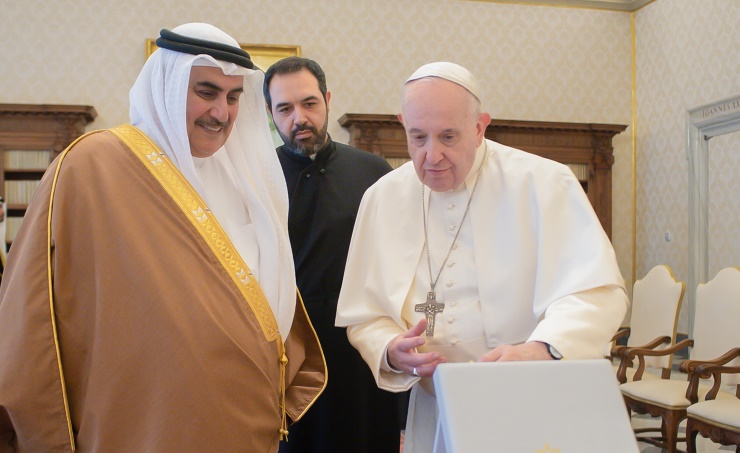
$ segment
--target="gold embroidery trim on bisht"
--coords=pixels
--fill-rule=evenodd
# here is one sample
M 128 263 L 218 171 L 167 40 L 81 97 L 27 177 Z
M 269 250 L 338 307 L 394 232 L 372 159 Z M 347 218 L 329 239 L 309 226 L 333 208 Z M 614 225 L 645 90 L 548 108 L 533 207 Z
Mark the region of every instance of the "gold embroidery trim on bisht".
M 110 130 L 129 147 L 175 202 L 206 242 L 227 272 L 239 290 L 257 319 L 267 341 L 273 341 L 280 338 L 277 323 L 267 300 L 258 283 L 253 277 L 248 267 L 218 222 L 199 195 L 164 153 L 143 133 L 132 125 L 121 125 Z

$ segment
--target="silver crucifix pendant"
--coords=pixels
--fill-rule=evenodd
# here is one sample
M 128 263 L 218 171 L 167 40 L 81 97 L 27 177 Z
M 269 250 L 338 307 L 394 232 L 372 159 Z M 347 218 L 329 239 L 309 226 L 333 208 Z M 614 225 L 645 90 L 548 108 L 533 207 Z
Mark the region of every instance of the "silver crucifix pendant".
M 444 309 L 445 305 L 441 303 L 436 303 L 436 295 L 434 291 L 429 291 L 427 294 L 427 298 L 426 303 L 415 305 L 415 312 L 424 312 L 428 323 L 426 329 L 426 336 L 431 337 L 434 335 L 435 321 L 437 313 L 441 313 Z

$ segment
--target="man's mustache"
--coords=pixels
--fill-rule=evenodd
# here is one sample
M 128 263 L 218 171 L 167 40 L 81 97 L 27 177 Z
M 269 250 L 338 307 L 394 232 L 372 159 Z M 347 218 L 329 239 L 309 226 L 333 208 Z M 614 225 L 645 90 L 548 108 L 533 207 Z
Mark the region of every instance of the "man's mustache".
M 198 125 L 210 127 L 214 127 L 227 128 L 230 123 L 230 121 L 228 120 L 223 122 L 219 121 L 214 118 L 212 118 L 209 120 L 202 119 L 196 120 L 196 124 Z
M 311 131 L 314 135 L 318 135 L 318 132 L 316 128 L 310 125 L 306 124 L 294 128 L 291 132 L 291 139 L 295 141 L 295 137 L 299 132 L 306 131 Z

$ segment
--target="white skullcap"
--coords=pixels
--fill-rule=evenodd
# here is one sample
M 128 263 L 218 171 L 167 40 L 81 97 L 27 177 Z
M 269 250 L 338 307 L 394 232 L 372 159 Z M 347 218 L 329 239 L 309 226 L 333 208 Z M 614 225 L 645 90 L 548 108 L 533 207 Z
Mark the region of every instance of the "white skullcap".
M 478 83 L 474 76 L 465 68 L 457 64 L 449 62 L 433 62 L 420 67 L 407 79 L 405 83 L 428 77 L 435 77 L 444 79 L 460 85 L 472 94 L 480 101 L 479 88 Z

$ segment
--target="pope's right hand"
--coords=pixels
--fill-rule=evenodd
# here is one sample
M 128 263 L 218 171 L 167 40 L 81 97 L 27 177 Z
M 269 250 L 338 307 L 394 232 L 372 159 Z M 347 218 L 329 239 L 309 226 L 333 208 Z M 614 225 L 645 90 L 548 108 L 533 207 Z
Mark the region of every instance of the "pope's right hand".
M 403 371 L 411 375 L 423 377 L 431 376 L 439 363 L 443 363 L 448 361 L 437 352 L 421 353 L 416 352 L 416 348 L 425 344 L 425 340 L 421 335 L 425 332 L 427 324 L 427 319 L 422 319 L 415 326 L 394 338 L 389 344 L 387 350 L 389 365 L 395 369 Z

